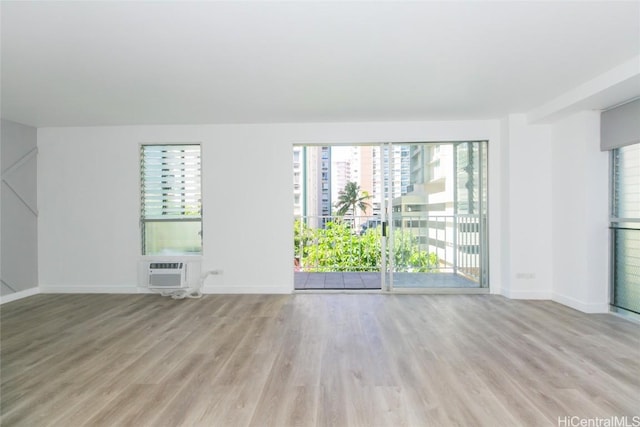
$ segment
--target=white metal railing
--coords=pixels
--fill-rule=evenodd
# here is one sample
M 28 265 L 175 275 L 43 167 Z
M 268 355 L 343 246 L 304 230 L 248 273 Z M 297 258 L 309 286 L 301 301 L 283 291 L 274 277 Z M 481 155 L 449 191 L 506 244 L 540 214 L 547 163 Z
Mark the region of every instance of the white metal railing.
M 484 217 L 477 215 L 442 215 L 414 214 L 408 215 L 395 211 L 391 216 L 387 234 L 387 254 L 392 253 L 388 265 L 393 265 L 393 272 L 449 272 L 462 275 L 477 282 L 481 281 L 482 270 Z M 381 271 L 383 265 L 382 258 L 382 222 L 379 217 L 365 216 L 296 216 L 295 221 L 295 253 L 294 268 L 299 271 L 317 272 L 338 271 Z
M 380 243 L 380 231 L 381 221 L 375 217 L 363 216 L 337 216 L 294 216 L 294 237 L 295 251 L 294 268 L 300 271 L 317 272 L 344 271 L 380 271 L 381 252 Z

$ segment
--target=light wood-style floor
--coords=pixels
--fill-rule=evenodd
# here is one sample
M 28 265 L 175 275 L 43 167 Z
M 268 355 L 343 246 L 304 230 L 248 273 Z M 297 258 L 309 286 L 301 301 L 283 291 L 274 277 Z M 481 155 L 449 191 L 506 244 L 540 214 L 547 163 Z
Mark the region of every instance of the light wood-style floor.
M 640 415 L 640 325 L 613 315 L 586 315 L 550 301 L 511 301 L 499 296 L 479 295 L 296 294 L 292 295 L 210 295 L 198 300 L 172 300 L 153 295 L 38 295 L 1 306 L 1 426 L 449 426 L 558 426 L 558 417 L 576 416 L 584 418 Z
M 294 285 L 296 290 L 315 290 L 324 289 L 341 290 L 381 289 L 381 274 L 377 272 L 294 272 Z M 393 276 L 394 287 L 398 289 L 408 288 L 417 289 L 423 288 L 427 289 L 438 288 L 480 288 L 479 284 L 461 275 L 450 273 L 418 273 L 396 272 Z

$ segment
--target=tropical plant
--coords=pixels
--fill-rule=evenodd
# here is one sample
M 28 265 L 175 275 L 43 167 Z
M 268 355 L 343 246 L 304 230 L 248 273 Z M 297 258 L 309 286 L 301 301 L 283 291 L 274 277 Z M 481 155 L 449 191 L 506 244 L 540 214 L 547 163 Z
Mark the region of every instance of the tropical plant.
M 364 211 L 371 205 L 365 201 L 373 197 L 365 191 L 360 191 L 359 185 L 355 182 L 348 182 L 345 186 L 345 188 L 338 193 L 338 200 L 335 205 L 338 216 L 344 216 L 347 212 L 351 211 L 354 218 L 357 214 L 357 209 Z
M 379 271 L 380 272 L 382 257 L 381 244 L 381 228 L 370 228 L 360 235 L 354 234 L 348 224 L 343 222 L 328 222 L 324 228 L 310 229 L 305 223 L 298 220 L 294 225 L 294 254 L 301 262 L 301 268 L 306 271 L 319 272 Z M 416 237 L 406 230 L 398 230 L 394 235 L 394 258 L 396 271 L 409 272 L 435 272 L 438 268 L 438 258 L 436 254 L 420 250 Z
M 308 253 L 308 249 L 311 245 L 314 237 L 313 234 L 313 230 L 310 229 L 307 224 L 299 219 L 296 219 L 294 223 L 294 256 L 300 259 L 306 257 Z
M 305 249 L 306 254 L 303 260 L 303 269 L 318 272 L 378 271 L 380 267 L 380 240 L 375 230 L 369 230 L 362 236 L 353 234 L 351 229 L 347 223 L 339 222 L 328 222 L 324 228 L 314 230 L 313 235 L 309 242 L 311 245 Z

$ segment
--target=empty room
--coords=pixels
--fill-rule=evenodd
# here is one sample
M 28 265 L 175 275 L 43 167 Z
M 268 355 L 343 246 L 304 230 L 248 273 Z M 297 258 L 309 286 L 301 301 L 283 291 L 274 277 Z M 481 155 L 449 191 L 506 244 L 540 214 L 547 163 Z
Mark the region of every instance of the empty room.
M 0 426 L 640 426 L 640 1 L 162 1 L 0 1 Z

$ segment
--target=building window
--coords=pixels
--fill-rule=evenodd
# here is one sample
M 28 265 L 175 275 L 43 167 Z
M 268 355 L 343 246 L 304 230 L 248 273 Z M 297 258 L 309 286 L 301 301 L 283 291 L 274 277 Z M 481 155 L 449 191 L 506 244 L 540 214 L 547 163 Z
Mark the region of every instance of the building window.
M 613 283 L 612 306 L 640 314 L 640 144 L 636 144 L 612 150 L 612 192 L 611 214 L 612 262 L 612 277 Z
M 197 255 L 202 253 L 202 216 L 201 193 L 201 148 L 199 144 L 151 145 L 141 145 L 141 211 L 142 255 Z

